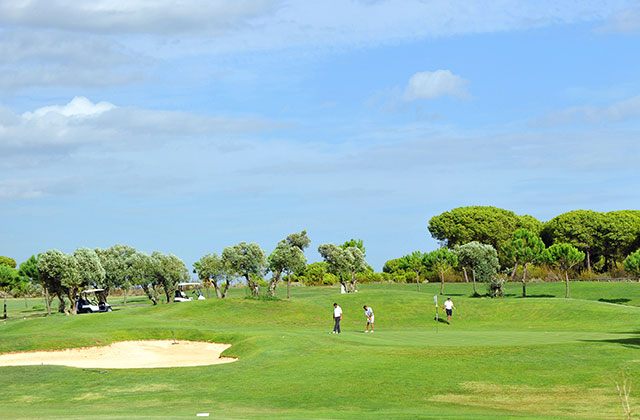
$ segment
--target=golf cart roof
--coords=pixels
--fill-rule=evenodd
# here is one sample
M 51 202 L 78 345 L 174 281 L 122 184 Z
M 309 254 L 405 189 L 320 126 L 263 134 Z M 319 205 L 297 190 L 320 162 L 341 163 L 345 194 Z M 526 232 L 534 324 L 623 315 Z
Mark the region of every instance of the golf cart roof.
M 105 290 L 106 289 L 98 288 L 96 289 L 87 289 L 82 292 L 83 293 L 92 293 L 101 292 Z
M 199 282 L 182 282 L 177 284 L 179 285 L 177 286 L 189 286 L 191 285 L 196 286 L 200 286 L 203 284 Z

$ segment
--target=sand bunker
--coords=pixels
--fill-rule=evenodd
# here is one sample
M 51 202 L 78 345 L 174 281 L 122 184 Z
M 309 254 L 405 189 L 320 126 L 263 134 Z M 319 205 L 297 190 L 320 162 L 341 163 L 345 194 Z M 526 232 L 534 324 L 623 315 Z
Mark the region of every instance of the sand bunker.
M 136 368 L 156 368 L 212 365 L 232 362 L 238 359 L 219 356 L 222 352 L 232 345 L 226 344 L 186 341 L 156 340 L 158 341 L 131 341 L 117 342 L 107 346 L 72 349 L 57 351 L 46 351 L 0 354 L 0 366 L 43 365 L 61 365 L 82 368 L 104 368 L 113 369 Z

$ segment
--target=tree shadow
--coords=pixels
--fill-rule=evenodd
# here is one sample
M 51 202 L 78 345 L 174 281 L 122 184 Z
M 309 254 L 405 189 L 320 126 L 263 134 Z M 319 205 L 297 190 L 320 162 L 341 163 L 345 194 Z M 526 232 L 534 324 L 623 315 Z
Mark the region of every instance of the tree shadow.
M 640 349 L 640 331 L 634 331 L 632 332 L 627 332 L 615 333 L 618 334 L 633 334 L 637 336 L 633 337 L 617 338 L 612 339 L 592 340 L 579 340 L 583 342 L 596 343 L 608 343 L 619 344 L 624 347 L 636 349 Z
M 603 302 L 617 304 L 621 304 L 626 303 L 631 301 L 631 299 L 625 298 L 617 298 L 609 299 L 605 298 L 601 298 L 597 301 Z
M 521 299 L 532 298 L 552 298 L 556 297 L 555 295 L 547 294 L 529 294 L 525 297 L 521 296 L 516 297 Z
M 460 293 L 445 293 L 440 296 L 464 296 L 464 294 Z

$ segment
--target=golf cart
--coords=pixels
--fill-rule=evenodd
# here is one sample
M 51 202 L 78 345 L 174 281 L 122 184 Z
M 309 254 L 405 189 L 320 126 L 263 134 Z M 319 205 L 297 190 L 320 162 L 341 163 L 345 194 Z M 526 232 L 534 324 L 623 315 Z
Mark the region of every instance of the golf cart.
M 206 300 L 200 290 L 201 283 L 195 282 L 183 282 L 178 284 L 178 289 L 175 291 L 174 302 L 186 302 L 194 300 L 187 296 L 187 291 L 191 288 L 193 288 L 193 293 L 198 295 L 197 300 Z
M 104 289 L 88 289 L 81 292 L 76 304 L 77 305 L 76 309 L 78 314 L 86 313 L 105 312 L 112 312 L 112 307 L 104 300 L 102 292 L 104 292 Z M 93 298 L 91 301 L 88 297 L 93 293 Z

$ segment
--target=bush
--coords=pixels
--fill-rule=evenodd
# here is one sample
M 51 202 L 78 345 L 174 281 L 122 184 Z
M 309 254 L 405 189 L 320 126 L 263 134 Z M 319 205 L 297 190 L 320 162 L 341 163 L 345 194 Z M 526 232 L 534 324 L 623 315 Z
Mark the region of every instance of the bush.
M 504 297 L 504 285 L 506 281 L 506 278 L 502 276 L 495 276 L 488 284 L 488 291 L 489 295 L 493 298 L 498 297 Z

